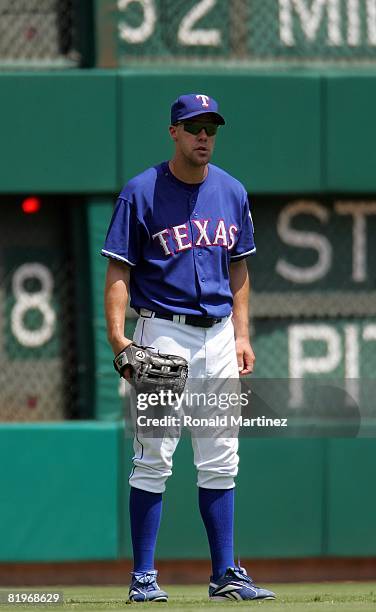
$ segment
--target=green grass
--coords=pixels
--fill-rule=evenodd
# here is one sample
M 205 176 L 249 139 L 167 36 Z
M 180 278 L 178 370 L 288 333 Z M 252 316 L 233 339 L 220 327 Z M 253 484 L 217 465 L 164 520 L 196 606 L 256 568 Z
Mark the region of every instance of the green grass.
M 233 610 L 237 608 L 252 607 L 256 609 L 266 608 L 274 611 L 315 612 L 323 611 L 376 612 L 376 583 L 347 583 L 291 584 L 264 585 L 275 591 L 278 597 L 276 601 L 214 603 L 208 601 L 206 585 L 164 587 L 169 593 L 170 598 L 168 604 L 134 604 L 126 606 L 128 587 L 108 586 L 55 587 L 63 592 L 65 601 L 64 606 L 11 605 L 0 605 L 0 611 L 20 609 L 28 609 L 34 612 L 53 608 L 58 612 L 69 610 L 85 611 L 104 610 L 136 609 L 144 610 L 152 605 L 169 612 L 180 611 L 192 611 L 209 607 L 223 611 Z M 41 587 L 37 590 L 53 592 L 55 588 L 49 587 Z M 37 588 L 25 588 L 24 591 L 33 591 Z M 18 588 L 13 591 L 22 591 Z

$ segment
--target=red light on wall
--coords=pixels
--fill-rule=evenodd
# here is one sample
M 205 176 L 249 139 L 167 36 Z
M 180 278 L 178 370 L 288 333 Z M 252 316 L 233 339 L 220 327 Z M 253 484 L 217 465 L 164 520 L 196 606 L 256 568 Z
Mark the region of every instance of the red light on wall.
M 27 214 L 31 214 L 35 213 L 39 211 L 41 207 L 41 202 L 39 198 L 35 197 L 28 197 L 23 200 L 22 204 L 22 208 L 23 212 Z

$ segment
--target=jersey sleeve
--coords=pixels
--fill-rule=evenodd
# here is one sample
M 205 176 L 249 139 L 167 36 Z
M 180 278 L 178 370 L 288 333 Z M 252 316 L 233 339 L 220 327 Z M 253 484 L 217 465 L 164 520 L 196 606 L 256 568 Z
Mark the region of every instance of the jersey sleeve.
M 103 256 L 115 259 L 123 262 L 131 266 L 135 266 L 138 262 L 140 249 L 139 228 L 135 205 L 131 202 L 125 199 L 120 197 L 117 201 L 108 230 L 104 246 L 101 252 Z
M 231 252 L 231 261 L 238 261 L 256 252 L 256 249 L 254 239 L 254 226 L 248 198 L 246 197 L 243 207 L 242 225 L 238 234 L 238 239 L 234 247 Z

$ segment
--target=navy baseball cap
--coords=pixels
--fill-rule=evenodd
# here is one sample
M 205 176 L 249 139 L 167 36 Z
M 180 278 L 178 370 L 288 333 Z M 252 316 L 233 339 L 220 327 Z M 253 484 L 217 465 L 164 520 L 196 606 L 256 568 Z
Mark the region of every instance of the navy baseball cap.
M 185 94 L 187 95 L 182 95 L 174 101 L 171 107 L 171 125 L 175 124 L 180 121 L 206 113 L 214 113 L 216 121 L 219 125 L 225 125 L 225 120 L 218 112 L 218 104 L 214 99 L 204 94 Z

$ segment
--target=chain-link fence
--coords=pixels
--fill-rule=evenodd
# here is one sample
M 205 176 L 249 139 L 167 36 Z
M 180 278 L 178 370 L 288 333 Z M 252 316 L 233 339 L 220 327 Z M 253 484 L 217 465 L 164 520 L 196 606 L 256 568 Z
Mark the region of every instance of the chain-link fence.
M 81 3 L 77 0 L 0 0 L 0 67 L 76 66 L 81 62 L 79 48 L 86 35 L 87 24 L 96 21 L 97 52 L 99 65 L 117 65 L 165 63 L 173 64 L 187 62 L 196 64 L 218 62 L 241 64 L 320 63 L 373 63 L 376 59 L 376 0 L 97 0 L 93 3 Z
M 0 67 L 31 67 L 35 64 L 37 66 L 74 66 L 79 64 L 80 59 L 76 47 L 77 36 L 74 7 L 74 0 L 0 0 Z
M 373 262 L 376 256 L 376 246 L 372 237 L 376 230 L 376 203 L 374 199 L 311 197 L 277 197 L 249 197 L 253 205 L 257 254 L 248 260 L 254 276 L 254 315 L 266 317 L 374 316 L 376 312 L 376 292 Z
M 21 198 L 2 198 L 0 210 L 1 226 L 8 229 L 1 235 L 0 258 L 0 421 L 50 421 L 59 420 L 73 416 L 77 399 L 76 376 L 76 350 L 74 332 L 74 295 L 72 262 L 67 251 L 67 238 L 69 227 L 64 209 L 55 202 L 44 202 L 40 211 L 33 214 L 24 212 L 21 207 Z M 32 205 L 33 201 L 27 200 L 26 204 Z
M 222 62 L 233 64 L 327 63 L 372 62 L 376 61 L 376 0 L 137 0 L 97 0 L 98 49 L 99 64 L 106 65 L 152 64 L 160 62 L 172 64 L 187 62 L 197 64 L 201 63 Z
M 375 378 L 376 368 L 376 290 L 374 268 L 376 245 L 373 239 L 376 229 L 376 199 L 354 199 L 319 197 L 257 197 L 253 199 L 253 209 L 257 255 L 248 259 L 253 287 L 251 305 L 252 333 L 257 354 L 256 374 L 261 377 L 298 378 L 306 374 L 335 377 L 351 381 L 360 387 L 359 379 Z

